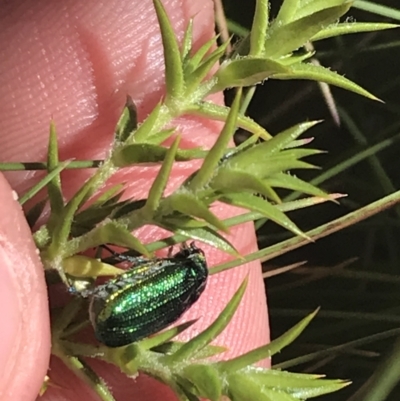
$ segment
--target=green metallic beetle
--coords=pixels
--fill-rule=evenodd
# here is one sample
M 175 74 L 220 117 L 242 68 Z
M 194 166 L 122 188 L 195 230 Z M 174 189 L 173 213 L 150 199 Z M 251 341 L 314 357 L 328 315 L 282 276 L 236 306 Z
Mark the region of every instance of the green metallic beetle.
M 89 316 L 94 329 L 96 338 L 101 342 L 110 347 L 120 347 L 138 341 L 162 330 L 174 322 L 198 300 L 206 285 L 208 270 L 204 252 L 193 244 L 182 247 L 180 251 L 171 257 L 152 259 L 123 257 L 119 256 L 120 261 L 124 260 L 135 261 L 131 269 L 101 285 L 95 287 L 90 296 Z

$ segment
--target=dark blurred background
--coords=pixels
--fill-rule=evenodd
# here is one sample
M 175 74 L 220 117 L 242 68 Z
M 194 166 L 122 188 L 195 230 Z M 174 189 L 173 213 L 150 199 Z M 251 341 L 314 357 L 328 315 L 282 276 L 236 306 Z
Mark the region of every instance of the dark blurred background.
M 303 121 L 324 119 L 323 123 L 312 129 L 307 135 L 316 137 L 311 146 L 328 152 L 309 159 L 313 163 L 321 166 L 322 170 L 296 171 L 296 175 L 309 181 L 336 167 L 331 177 L 318 185 L 325 191 L 347 193 L 348 197 L 340 200 L 340 205 L 329 203 L 289 214 L 291 218 L 305 231 L 355 210 L 400 188 L 400 28 L 372 33 L 354 34 L 315 43 L 316 57 L 322 65 L 329 67 L 357 83 L 384 101 L 384 103 L 375 102 L 338 88 L 330 87 L 340 116 L 340 127 L 335 123 L 316 83 L 305 81 L 268 81 L 259 87 L 248 109 L 248 114 L 273 134 Z M 322 307 L 318 316 L 295 343 L 273 359 L 275 364 L 316 351 L 400 327 L 400 210 L 399 206 L 268 263 L 267 269 L 307 260 L 303 268 L 269 279 L 266 285 L 271 315 L 272 337 L 275 338 L 317 307 Z M 375 341 L 293 367 L 291 371 L 323 373 L 332 378 L 351 379 L 353 385 L 339 392 L 320 398 L 327 401 L 347 400 L 379 367 L 390 353 L 397 337 L 389 332 L 386 339 Z M 254 10 L 254 1 L 224 0 L 226 18 L 244 28 L 250 29 Z M 260 247 L 266 247 L 288 237 L 287 233 L 270 222 L 258 229 Z M 360 22 L 388 22 L 400 24 L 399 20 L 352 8 L 345 18 Z M 343 165 L 378 143 L 383 145 L 382 150 L 348 168 Z M 400 15 L 400 2 L 396 0 L 378 0 L 374 3 L 393 8 L 393 16 Z M 400 386 L 397 386 L 386 400 L 396 401 L 400 399 Z M 271 0 L 271 15 L 275 16 L 282 1 Z M 236 138 L 240 142 L 247 134 L 239 131 Z M 233 94 L 227 93 L 228 102 Z

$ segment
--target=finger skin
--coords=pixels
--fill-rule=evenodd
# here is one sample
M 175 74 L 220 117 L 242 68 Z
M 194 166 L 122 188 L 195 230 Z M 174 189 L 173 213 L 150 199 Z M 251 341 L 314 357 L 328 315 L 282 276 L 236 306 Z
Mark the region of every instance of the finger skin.
M 0 17 L 0 55 L 1 59 L 0 90 L 2 106 L 0 110 L 0 141 L 2 161 L 33 161 L 45 159 L 50 117 L 56 122 L 60 148 L 60 158 L 93 159 L 104 158 L 110 147 L 114 128 L 128 93 L 137 104 L 140 121 L 144 119 L 164 94 L 162 46 L 154 10 L 150 0 L 111 0 L 106 2 L 69 0 L 59 1 L 15 1 L 10 3 L 3 0 Z M 205 293 L 183 319 L 200 318 L 198 324 L 184 335 L 191 336 L 209 324 L 226 304 L 244 278 L 249 273 L 249 286 L 242 304 L 229 327 L 216 341 L 229 347 L 225 358 L 264 344 L 270 339 L 264 289 L 259 263 L 252 264 L 211 277 Z M 194 47 L 197 48 L 213 35 L 213 5 L 211 0 L 191 1 L 162 1 L 180 39 L 190 17 L 194 16 Z M 138 400 L 157 399 L 159 393 L 166 400 L 175 399 L 164 386 L 157 386 L 147 378 L 139 378 L 134 383 L 109 366 L 95 361 L 93 365 L 110 385 L 118 400 Z M 54 357 L 49 374 L 54 384 L 41 399 L 46 400 L 94 400 L 99 399 Z M 210 148 L 221 128 L 220 123 L 192 117 L 185 117 L 173 122 L 182 136 L 181 147 L 202 146 Z M 109 184 L 126 182 L 128 196 L 139 198 L 145 196 L 157 170 L 153 166 L 122 170 Z M 249 223 L 232 229 L 229 239 L 243 255 L 257 249 L 253 225 Z M 77 190 L 92 171 L 72 170 L 63 174 L 63 189 L 67 198 Z M 34 184 L 41 174 L 36 172 L 8 173 L 7 178 L 20 195 Z M 175 166 L 167 192 L 176 188 L 199 164 L 195 162 L 179 163 Z M 143 228 L 137 233 L 145 243 L 166 235 L 152 226 Z M 210 266 L 228 259 L 226 254 L 204 246 Z M 225 206 L 216 205 L 213 210 L 222 218 L 238 212 Z M 213 100 L 221 102 L 223 96 L 217 95 Z
M 46 374 L 50 355 L 50 343 L 49 320 L 47 293 L 43 268 L 33 242 L 31 232 L 27 224 L 21 207 L 16 199 L 16 194 L 11 189 L 4 177 L 0 174 L 0 296 L 1 314 L 0 347 L 0 400 L 34 400 Z

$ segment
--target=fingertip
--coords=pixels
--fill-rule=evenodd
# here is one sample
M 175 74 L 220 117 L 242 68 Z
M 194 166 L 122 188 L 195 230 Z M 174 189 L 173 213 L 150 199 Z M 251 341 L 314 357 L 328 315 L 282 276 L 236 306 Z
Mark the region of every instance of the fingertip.
M 19 203 L 14 192 L 1 174 L 0 176 L 0 196 L 1 202 L 0 219 L 0 298 L 2 327 L 0 331 L 0 399 L 15 400 L 35 400 L 47 370 L 50 351 L 50 339 L 47 294 L 42 266 L 28 226 Z

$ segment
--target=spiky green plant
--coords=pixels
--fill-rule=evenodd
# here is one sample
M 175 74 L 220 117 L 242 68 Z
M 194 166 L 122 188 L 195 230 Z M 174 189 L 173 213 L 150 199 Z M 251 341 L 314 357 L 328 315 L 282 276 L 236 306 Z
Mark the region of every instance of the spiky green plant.
M 337 23 L 338 19 L 350 9 L 352 3 L 346 0 L 307 1 L 299 0 L 285 0 L 275 20 L 270 22 L 268 1 L 258 0 L 251 33 L 235 50 L 231 56 L 221 61 L 227 45 L 215 46 L 215 40 L 207 42 L 196 52 L 192 52 L 192 22 L 187 28 L 183 43 L 179 46 L 161 1 L 154 0 L 164 46 L 166 95 L 143 122 L 138 126 L 135 106 L 129 97 L 117 125 L 109 157 L 100 163 L 82 164 L 98 167 L 92 177 L 66 203 L 62 192 L 60 172 L 75 163 L 59 161 L 55 125 L 51 125 L 45 178 L 20 199 L 21 204 L 33 197 L 43 186 L 47 188 L 51 212 L 48 221 L 33 233 L 46 270 L 55 271 L 66 285 L 77 284 L 81 279 L 119 273 L 115 266 L 78 254 L 107 243 L 124 247 L 150 257 L 152 252 L 165 246 L 191 239 L 209 244 L 236 257 L 235 261 L 210 269 L 213 274 L 252 259 L 268 259 L 343 227 L 377 211 L 383 205 L 388 207 L 393 197 L 305 234 L 287 217 L 286 212 L 340 197 L 328 194 L 291 174 L 292 170 L 314 168 L 302 159 L 320 152 L 302 146 L 309 143 L 310 139 L 297 139 L 318 122 L 299 123 L 274 136 L 239 111 L 242 99 L 242 87 L 251 87 L 267 79 L 310 79 L 338 86 L 375 100 L 374 96 L 351 81 L 323 67 L 309 63 L 314 51 L 296 52 L 309 42 L 344 34 L 393 28 L 390 24 Z M 85 301 L 77 297 L 62 309 L 52 323 L 52 352 L 96 391 L 101 399 L 110 401 L 114 399 L 106 384 L 82 358 L 87 357 L 101 359 L 114 364 L 129 376 L 144 372 L 170 386 L 181 400 L 197 400 L 201 397 L 216 401 L 224 395 L 235 401 L 252 399 L 286 401 L 303 400 L 340 389 L 349 382 L 323 379 L 315 375 L 294 374 L 278 370 L 258 368 L 256 363 L 277 353 L 301 333 L 315 314 L 308 316 L 285 334 L 269 344 L 230 360 L 215 362 L 203 358 L 223 353 L 224 347 L 210 344 L 227 325 L 237 308 L 246 288 L 246 280 L 214 323 L 187 343 L 172 340 L 190 324 L 184 324 L 142 341 L 115 349 L 78 342 L 70 338 L 88 324 L 87 316 L 78 313 L 85 307 Z M 220 234 L 233 225 L 260 219 L 268 219 L 292 232 L 296 237 L 242 258 L 229 241 Z M 124 187 L 119 185 L 102 194 L 89 203 L 105 181 L 121 168 L 148 162 L 160 162 L 161 168 L 152 185 L 147 198 L 142 200 L 120 201 Z M 224 128 L 211 150 L 179 148 L 180 136 L 165 126 L 186 113 L 225 122 Z M 201 167 L 170 195 L 164 194 L 174 162 L 195 159 L 203 159 Z M 164 228 L 174 233 L 172 237 L 146 246 L 131 231 L 150 224 Z M 247 209 L 247 213 L 222 221 L 209 209 L 217 201 Z M 206 100 L 207 95 L 233 87 L 238 89 L 232 107 L 216 105 Z M 283 188 L 312 196 L 298 201 L 282 202 L 276 188 Z M 246 130 L 253 135 L 238 147 L 228 147 L 237 126 Z M 45 204 L 39 203 L 28 212 L 28 220 L 33 228 Z M 169 149 L 162 145 L 170 136 L 175 138 Z M 219 60 L 220 64 L 215 73 L 211 70 Z M 11 168 L 26 168 L 22 163 Z

